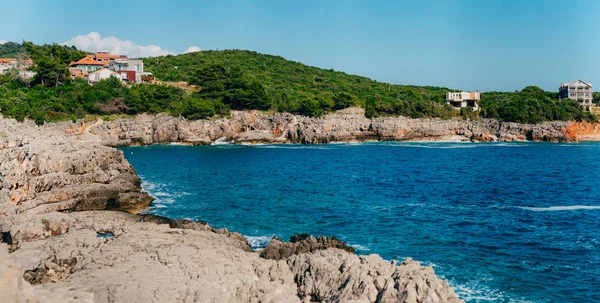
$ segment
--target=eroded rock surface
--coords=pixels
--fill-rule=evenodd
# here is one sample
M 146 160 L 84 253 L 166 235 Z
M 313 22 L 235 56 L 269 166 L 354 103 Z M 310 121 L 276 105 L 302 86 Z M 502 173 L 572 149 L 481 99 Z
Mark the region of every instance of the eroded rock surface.
M 336 237 L 331 238 L 323 236 L 317 237 L 311 236 L 307 234 L 299 234 L 291 237 L 290 242 L 283 242 L 281 239 L 273 238 L 265 248 L 261 251 L 260 256 L 267 259 L 280 260 L 289 258 L 291 256 L 296 254 L 313 252 L 319 250 L 324 250 L 330 248 L 337 248 L 346 251 L 350 253 L 354 253 L 354 248 L 335 238 Z
M 488 119 L 481 119 L 477 121 L 429 119 L 413 119 L 402 117 L 386 117 L 370 119 L 365 117 L 363 109 L 349 108 L 329 114 L 322 118 L 314 118 L 284 113 L 269 114 L 258 111 L 232 111 L 231 118 L 191 121 L 162 114 L 158 115 L 140 115 L 134 118 L 89 123 L 82 121 L 75 123 L 68 122 L 51 125 L 47 127 L 87 141 L 94 141 L 113 146 L 132 145 L 145 145 L 157 143 L 179 142 L 192 145 L 210 144 L 214 142 L 253 143 L 303 143 L 312 144 L 336 142 L 375 141 L 521 141 L 529 140 L 540 141 L 572 141 L 575 137 L 564 135 L 568 122 L 546 122 L 533 125 L 504 122 Z
M 357 257 L 340 240 L 298 236 L 292 243 L 273 242 L 264 258 L 251 250 L 246 239 L 240 234 L 210 227 L 206 223 L 137 214 L 149 204 L 152 198 L 141 191 L 139 178 L 121 152 L 106 145 L 148 144 L 158 142 L 180 141 L 192 144 L 205 144 L 216 140 L 242 142 L 294 142 L 319 143 L 372 136 L 372 127 L 356 115 L 341 115 L 350 122 L 352 135 L 347 135 L 347 126 L 328 125 L 324 120 L 281 114 L 270 116 L 252 112 L 235 112 L 232 119 L 191 122 L 161 115 L 126 120 L 49 124 L 39 128 L 30 122 L 21 123 L 0 117 L 0 230 L 3 242 L 12 242 L 10 246 L 0 242 L 0 283 L 3 302 L 307 302 L 314 300 L 333 302 L 459 302 L 452 289 L 429 269 L 409 260 L 399 266 L 375 256 Z
M 287 261 L 294 274 L 294 278 L 298 283 L 298 295 L 319 302 L 419 302 L 428 303 L 441 302 L 458 303 L 463 301 L 458 298 L 447 282 L 438 278 L 431 267 L 423 267 L 417 262 L 409 258 L 399 265 L 385 261 L 377 255 L 359 256 L 335 249 L 317 251 L 310 254 L 300 254 L 291 256 Z

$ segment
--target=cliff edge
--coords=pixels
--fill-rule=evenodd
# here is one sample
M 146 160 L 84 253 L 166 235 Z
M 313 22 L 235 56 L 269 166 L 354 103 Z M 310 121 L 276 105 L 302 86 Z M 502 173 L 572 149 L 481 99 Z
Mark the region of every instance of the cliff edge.
M 131 118 L 125 118 L 108 121 L 99 120 L 88 122 L 84 121 L 49 124 L 44 127 L 76 138 L 82 141 L 96 142 L 105 145 L 115 146 L 178 142 L 193 145 L 202 145 L 216 142 L 245 143 L 296 143 L 313 144 L 337 142 L 376 141 L 548 141 L 554 142 L 575 140 L 572 136 L 567 136 L 564 131 L 569 122 L 545 122 L 537 124 L 523 124 L 484 119 L 474 121 L 453 119 L 447 120 L 425 118 L 417 119 L 399 117 L 365 118 L 363 108 L 349 108 L 325 115 L 323 118 L 314 118 L 284 113 L 268 113 L 257 111 L 231 111 L 231 117 L 211 120 L 198 120 L 192 121 L 163 114 L 155 115 L 141 115 Z
M 84 122 L 51 124 L 39 127 L 30 122 L 21 123 L 0 117 L 0 230 L 2 234 L 0 274 L 0 283 L 11 301 L 68 302 L 302 302 L 316 301 L 339 302 L 461 302 L 447 282 L 437 277 L 432 269 L 409 259 L 399 263 L 384 261 L 378 255 L 356 256 L 341 243 L 323 238 L 305 238 L 305 242 L 289 245 L 275 241 L 273 245 L 286 248 L 286 254 L 269 254 L 274 258 L 267 258 L 251 250 L 245 238 L 239 234 L 200 223 L 139 214 L 153 199 L 141 191 L 139 177 L 120 151 L 105 145 L 142 144 L 173 141 L 193 143 L 225 137 L 240 142 L 262 141 L 266 138 L 284 138 L 312 143 L 371 137 L 357 133 L 344 138 L 346 131 L 337 133 L 333 129 L 355 130 L 365 126 L 362 119 L 353 122 L 357 115 L 341 118 L 345 126 L 329 124 L 336 120 L 308 120 L 284 114 L 272 116 L 251 112 L 236 112 L 232 118 L 212 121 L 187 121 L 164 116 L 149 116 L 106 122 L 100 120 L 88 125 Z M 367 128 L 362 131 L 370 134 L 374 131 Z M 440 136 L 448 133 L 442 127 Z

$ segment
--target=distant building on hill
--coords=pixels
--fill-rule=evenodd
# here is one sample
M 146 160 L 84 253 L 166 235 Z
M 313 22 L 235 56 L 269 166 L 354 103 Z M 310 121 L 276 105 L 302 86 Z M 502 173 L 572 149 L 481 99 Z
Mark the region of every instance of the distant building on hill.
M 122 81 L 122 75 L 116 72 L 106 68 L 102 68 L 100 69 L 95 71 L 91 73 L 87 76 L 88 82 L 88 83 L 92 85 L 100 81 L 101 80 L 109 79 L 110 77 L 114 77 Z
M 136 81 L 137 76 L 138 76 L 135 71 L 125 70 L 121 70 L 117 71 L 121 76 L 123 82 L 126 83 L 136 83 L 139 81 Z
M 448 92 L 446 96 L 446 103 L 456 109 L 459 109 L 465 107 L 471 108 L 474 110 L 479 110 L 480 92 L 471 92 L 464 91 L 460 92 Z
M 32 60 L 28 59 L 6 58 L 0 58 L 0 75 L 5 75 L 9 70 L 13 70 L 20 78 L 24 79 L 28 79 L 32 78 L 37 74 L 34 72 L 28 69 L 34 65 Z
M 148 77 L 144 71 L 144 64 L 142 60 L 134 59 L 129 59 L 127 55 L 113 55 L 106 51 L 101 51 L 88 55 L 84 58 L 76 62 L 70 62 L 69 67 L 71 78 L 87 78 L 90 84 L 94 84 L 100 80 L 112 76 L 116 77 L 127 83 L 142 83 L 151 81 L 143 81 Z M 100 73 L 94 73 L 105 68 L 107 70 Z
M 69 65 L 70 68 L 79 69 L 86 72 L 87 73 L 93 72 L 103 67 L 103 63 L 96 61 L 93 55 L 89 55 L 84 58 L 76 62 L 72 61 Z
M 0 58 L 0 74 L 3 75 L 10 69 L 16 69 L 17 67 L 17 59 L 15 58 Z
M 576 101 L 580 107 L 587 111 L 591 110 L 593 97 L 592 94 L 592 84 L 581 80 L 574 80 L 568 83 L 562 83 L 559 88 L 559 99 L 570 99 Z
M 103 67 L 109 67 L 110 63 L 116 60 L 127 60 L 129 56 L 123 55 L 112 55 L 108 52 L 107 51 L 103 51 L 101 52 L 97 52 L 94 54 L 96 61 L 97 61 L 103 64 Z

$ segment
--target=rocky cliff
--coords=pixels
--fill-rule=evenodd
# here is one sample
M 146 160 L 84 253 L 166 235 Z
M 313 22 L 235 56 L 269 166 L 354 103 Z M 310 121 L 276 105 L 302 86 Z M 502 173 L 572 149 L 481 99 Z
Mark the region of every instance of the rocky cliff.
M 364 116 L 364 110 L 357 108 L 351 108 L 329 114 L 322 118 L 313 118 L 285 113 L 276 113 L 270 114 L 257 111 L 232 111 L 230 118 L 191 121 L 166 115 L 141 115 L 136 117 L 106 121 L 101 120 L 86 122 L 52 124 L 45 127 L 58 131 L 64 132 L 81 140 L 90 141 L 113 146 L 177 142 L 193 145 L 210 144 L 214 142 L 255 143 L 301 143 L 312 144 L 336 142 L 373 141 L 523 141 L 527 140 L 540 141 L 570 141 L 576 138 L 565 135 L 564 129 L 568 126 L 568 122 L 546 122 L 534 125 L 503 122 L 487 119 L 475 121 L 430 119 L 413 119 L 401 117 L 388 117 L 369 119 Z
M 244 236 L 224 229 L 214 229 L 204 223 L 139 214 L 153 199 L 141 191 L 139 178 L 121 152 L 107 145 L 139 144 L 178 141 L 194 144 L 205 144 L 217 139 L 242 142 L 296 142 L 324 142 L 372 137 L 372 129 L 360 130 L 366 122 L 354 115 L 336 127 L 323 120 L 286 115 L 267 115 L 251 112 L 234 112 L 232 119 L 190 122 L 161 115 L 122 120 L 50 124 L 40 127 L 32 123 L 0 118 L 0 233 L 0 285 L 2 289 L 2 302 L 301 302 L 316 301 L 341 302 L 461 302 L 446 281 L 439 279 L 431 269 L 409 259 L 399 264 L 388 262 L 375 255 L 355 256 L 350 248 L 336 239 L 300 235 L 290 244 L 275 239 L 266 253 L 253 252 Z M 326 129 L 338 129 L 336 135 L 327 135 Z
M 319 143 L 365 141 L 562 141 L 595 140 L 600 138 L 599 125 L 586 123 L 551 122 L 531 125 L 484 120 L 477 121 L 393 118 L 366 119 L 361 109 L 350 108 L 317 119 L 289 114 L 233 111 L 230 118 L 193 121 L 162 115 L 141 115 L 134 118 L 56 123 L 39 127 L 30 122 L 21 123 L 0 117 L 0 230 L 4 244 L 0 244 L 0 284 L 9 302 L 295 302 L 303 301 L 350 302 L 461 302 L 446 281 L 439 279 L 431 268 L 409 259 L 400 263 L 388 262 L 375 255 L 355 256 L 351 248 L 334 238 L 299 235 L 287 243 L 275 238 L 261 253 L 253 252 L 243 236 L 225 229 L 215 229 L 203 223 L 137 214 L 151 202 L 152 198 L 141 191 L 139 177 L 115 146 L 178 142 L 193 145 L 227 142 L 238 143 Z

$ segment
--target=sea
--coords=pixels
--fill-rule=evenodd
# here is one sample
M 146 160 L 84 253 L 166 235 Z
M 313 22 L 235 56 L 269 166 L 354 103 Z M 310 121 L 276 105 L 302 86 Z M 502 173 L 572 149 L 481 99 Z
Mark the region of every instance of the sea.
M 353 246 L 358 254 L 378 254 L 387 260 L 402 260 L 409 257 L 433 268 L 438 275 L 448 280 L 459 296 L 467 302 L 600 302 L 600 143 L 380 143 L 309 145 L 231 145 L 196 146 L 160 145 L 120 148 L 141 177 L 143 189 L 156 198 L 147 212 L 170 217 L 206 221 L 212 226 L 242 233 L 255 249 L 262 249 L 274 236 L 286 239 L 297 233 L 334 236 Z

